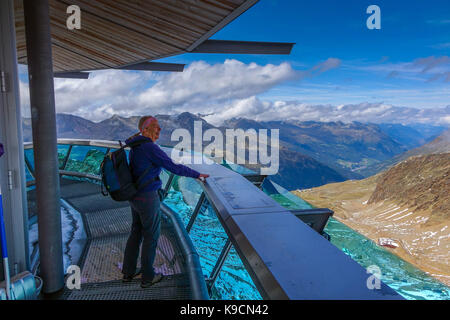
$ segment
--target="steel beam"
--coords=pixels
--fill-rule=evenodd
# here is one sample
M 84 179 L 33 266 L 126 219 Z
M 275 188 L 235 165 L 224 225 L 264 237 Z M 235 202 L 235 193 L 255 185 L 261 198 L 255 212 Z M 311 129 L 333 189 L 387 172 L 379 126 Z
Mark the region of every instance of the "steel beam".
M 157 71 L 178 72 L 183 72 L 185 65 L 183 64 L 168 63 L 152 62 L 140 62 L 142 63 L 138 63 L 134 64 L 115 68 L 117 69 L 126 70 L 149 71 Z
M 54 78 L 63 78 L 80 79 L 88 79 L 90 74 L 91 73 L 85 72 L 56 72 L 58 73 L 54 73 Z
M 237 54 L 278 54 L 289 55 L 295 43 L 262 42 L 246 41 L 216 40 L 207 40 L 190 52 L 192 53 L 214 53 Z
M 40 268 L 43 281 L 43 293 L 53 293 L 63 289 L 64 283 L 60 199 L 60 187 L 59 183 L 57 145 L 53 68 L 50 27 L 49 8 L 48 0 L 23 0 L 25 22 L 31 109 L 35 166 L 36 188 L 39 237 L 39 244 L 41 260 Z

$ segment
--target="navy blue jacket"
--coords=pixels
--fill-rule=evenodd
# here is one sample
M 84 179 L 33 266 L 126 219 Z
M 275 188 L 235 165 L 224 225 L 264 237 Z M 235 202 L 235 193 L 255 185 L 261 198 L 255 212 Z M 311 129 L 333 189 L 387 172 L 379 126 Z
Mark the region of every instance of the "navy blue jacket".
M 195 178 L 199 177 L 200 173 L 181 164 L 175 164 L 167 154 L 156 144 L 149 138 L 140 135 L 126 140 L 127 144 L 138 141 L 145 141 L 148 143 L 144 143 L 132 149 L 129 154 L 129 158 L 131 170 L 134 179 L 137 180 L 152 163 L 154 165 L 140 182 L 141 185 L 152 179 L 159 176 L 163 168 L 177 175 Z M 154 191 L 162 187 L 162 183 L 159 179 L 152 182 L 144 188 L 138 190 L 138 194 L 145 192 Z

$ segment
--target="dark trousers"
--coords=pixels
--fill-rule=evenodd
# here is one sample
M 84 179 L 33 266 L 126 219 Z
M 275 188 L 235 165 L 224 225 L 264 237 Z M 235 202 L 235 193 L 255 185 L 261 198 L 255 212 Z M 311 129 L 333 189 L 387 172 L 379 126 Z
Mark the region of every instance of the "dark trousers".
M 130 203 L 132 214 L 132 226 L 130 235 L 127 242 L 124 257 L 122 273 L 127 276 L 136 274 L 136 268 L 139 252 L 139 248 L 142 241 L 141 257 L 142 279 L 145 281 L 151 281 L 155 274 L 153 267 L 153 263 L 155 259 L 157 245 L 160 232 L 160 200 L 157 191 L 140 194 L 133 199 Z

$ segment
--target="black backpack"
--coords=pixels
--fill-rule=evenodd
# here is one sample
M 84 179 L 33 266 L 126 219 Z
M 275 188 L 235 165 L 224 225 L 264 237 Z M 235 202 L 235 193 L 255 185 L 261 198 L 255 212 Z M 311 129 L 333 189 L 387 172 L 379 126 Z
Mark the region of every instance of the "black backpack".
M 127 159 L 127 155 L 125 151 L 125 147 L 129 146 L 131 149 L 148 141 L 140 141 L 130 144 L 123 145 L 119 140 L 121 147 L 117 150 L 113 152 L 109 152 L 104 158 L 100 166 L 102 181 L 101 191 L 104 196 L 110 195 L 113 200 L 118 201 L 127 201 L 132 200 L 138 191 L 153 182 L 159 180 L 159 177 L 151 179 L 142 185 L 139 184 L 153 166 L 153 164 L 150 165 L 138 179 L 134 182 Z M 106 193 L 104 190 L 105 187 Z

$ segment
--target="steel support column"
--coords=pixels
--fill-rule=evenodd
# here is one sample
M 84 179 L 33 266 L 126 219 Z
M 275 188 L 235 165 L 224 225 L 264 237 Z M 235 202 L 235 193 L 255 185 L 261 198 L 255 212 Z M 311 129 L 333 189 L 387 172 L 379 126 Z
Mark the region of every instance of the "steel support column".
M 26 32 L 27 55 L 29 75 L 31 110 L 35 166 L 36 188 L 39 236 L 39 244 L 41 261 L 40 265 L 41 275 L 43 279 L 43 293 L 55 293 L 64 287 L 64 281 L 60 203 L 60 190 L 58 168 L 56 122 L 51 41 L 49 9 L 48 0 L 23 0 Z
M 17 61 L 14 19 L 14 0 L 1 0 L 0 5 L 0 142 L 4 143 L 5 153 L 0 160 L 0 185 L 3 201 L 6 235 L 8 247 L 10 271 L 12 276 L 29 269 L 28 238 L 28 219 L 26 193 L 24 154 L 22 135 L 22 123 L 20 105 L 19 85 Z

